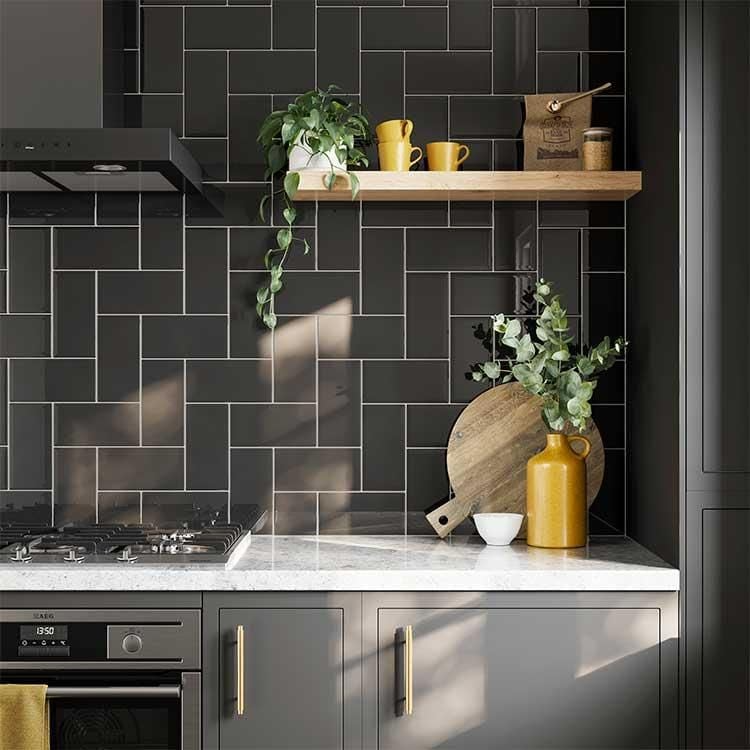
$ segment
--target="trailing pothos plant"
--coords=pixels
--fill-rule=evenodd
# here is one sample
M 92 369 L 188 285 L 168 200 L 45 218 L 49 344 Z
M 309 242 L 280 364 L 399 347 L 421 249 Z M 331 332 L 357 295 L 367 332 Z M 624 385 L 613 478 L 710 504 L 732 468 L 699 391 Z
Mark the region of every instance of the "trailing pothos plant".
M 623 338 L 617 338 L 612 345 L 606 336 L 598 345 L 578 354 L 570 348 L 573 342 L 566 311 L 562 306 L 559 295 L 552 295 L 552 284 L 541 280 L 537 282 L 533 298 L 539 305 L 540 313 L 535 322 L 535 341 L 519 319 L 508 319 L 502 314 L 493 316 L 491 329 L 487 330 L 481 325 L 475 327 L 475 335 L 492 354 L 492 360 L 472 365 L 466 377 L 480 382 L 488 380 L 506 383 L 516 379 L 529 393 L 542 397 L 542 420 L 551 432 L 562 432 L 568 423 L 580 431 L 585 431 L 592 412 L 590 403 L 599 375 L 611 367 L 628 344 Z
M 276 246 L 267 251 L 264 261 L 269 280 L 256 291 L 256 312 L 267 327 L 272 329 L 276 326 L 275 296 L 283 287 L 282 277 L 287 256 L 294 243 L 302 243 L 305 254 L 309 253 L 309 245 L 305 239 L 294 236 L 294 225 L 297 215 L 294 202 L 300 179 L 299 172 L 287 171 L 290 153 L 296 148 L 303 148 L 308 155 L 307 162 L 325 160 L 328 172 L 323 179 L 327 190 L 333 189 L 337 172 L 345 172 L 339 164 L 350 166 L 369 166 L 364 148 L 372 142 L 370 124 L 358 105 L 335 95 L 339 88 L 332 85 L 324 90 L 311 90 L 299 96 L 283 110 L 274 111 L 262 122 L 257 139 L 263 148 L 266 162 L 265 179 L 282 179 L 282 186 L 271 194 L 280 196 L 284 203 L 282 214 L 286 225 L 276 233 Z M 351 172 L 349 176 L 353 200 L 359 191 L 359 179 Z M 259 209 L 261 220 L 265 220 L 265 208 L 272 195 L 268 193 L 262 200 Z M 337 162 L 330 157 L 334 154 Z

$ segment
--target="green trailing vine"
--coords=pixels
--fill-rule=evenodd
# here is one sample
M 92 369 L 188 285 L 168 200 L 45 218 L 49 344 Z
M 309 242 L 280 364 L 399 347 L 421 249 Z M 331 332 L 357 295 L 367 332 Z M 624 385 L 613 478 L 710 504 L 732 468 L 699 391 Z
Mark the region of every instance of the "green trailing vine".
M 305 254 L 311 250 L 307 241 L 294 235 L 294 226 L 297 216 L 294 200 L 300 181 L 299 172 L 287 171 L 290 154 L 295 147 L 302 147 L 309 153 L 308 162 L 319 154 L 328 161 L 329 168 L 324 178 L 325 189 L 333 190 L 337 171 L 348 174 L 353 200 L 359 192 L 359 181 L 356 175 L 340 168 L 330 159 L 333 152 L 339 162 L 348 166 L 369 166 L 364 148 L 372 142 L 370 124 L 358 105 L 347 101 L 336 95 L 337 87 L 333 85 L 324 90 L 316 89 L 300 95 L 284 110 L 272 111 L 261 125 L 257 139 L 263 148 L 266 164 L 265 179 L 276 180 L 283 177 L 281 188 L 263 197 L 259 211 L 261 220 L 265 221 L 265 208 L 272 195 L 279 195 L 285 204 L 282 213 L 286 226 L 278 230 L 275 237 L 276 246 L 266 252 L 264 262 L 269 279 L 256 292 L 256 311 L 258 316 L 269 329 L 276 327 L 275 296 L 283 287 L 284 264 L 294 243 L 301 243 Z
M 539 305 L 541 311 L 535 322 L 534 339 L 521 320 L 507 318 L 502 313 L 492 317 L 492 329 L 486 331 L 482 325 L 475 327 L 475 335 L 492 355 L 490 360 L 472 365 L 466 377 L 478 382 L 489 381 L 506 383 L 516 380 L 529 392 L 542 398 L 542 419 L 551 432 L 561 432 L 568 422 L 580 431 L 584 431 L 592 412 L 590 402 L 600 374 L 611 368 L 628 344 L 623 338 L 617 338 L 612 345 L 607 336 L 599 344 L 581 353 L 575 353 L 570 346 L 574 340 L 570 333 L 567 311 L 562 306 L 559 295 L 552 295 L 552 284 L 541 280 L 537 282 L 533 298 Z

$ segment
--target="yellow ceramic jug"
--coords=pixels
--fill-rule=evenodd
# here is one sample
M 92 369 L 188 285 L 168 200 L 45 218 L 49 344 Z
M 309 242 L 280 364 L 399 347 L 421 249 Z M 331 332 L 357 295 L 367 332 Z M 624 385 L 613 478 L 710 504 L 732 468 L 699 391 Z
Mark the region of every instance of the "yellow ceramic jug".
M 527 462 L 527 512 L 528 518 L 527 545 L 548 548 L 571 548 L 585 546 L 587 539 L 587 520 L 586 457 L 590 454 L 591 444 L 588 439 L 580 435 L 548 434 L 546 448 Z M 569 446 L 573 441 L 582 441 L 585 449 L 579 454 Z

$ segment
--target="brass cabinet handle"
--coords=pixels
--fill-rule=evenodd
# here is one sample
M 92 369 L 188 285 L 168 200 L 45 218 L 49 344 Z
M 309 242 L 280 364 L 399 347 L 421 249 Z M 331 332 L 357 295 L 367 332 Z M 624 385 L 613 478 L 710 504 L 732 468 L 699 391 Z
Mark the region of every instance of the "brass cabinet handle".
M 396 709 L 398 715 L 413 715 L 413 627 L 410 625 L 402 628 L 398 628 L 396 632 L 396 644 L 402 646 L 403 658 L 401 662 L 401 669 L 402 685 L 397 686 L 398 696 L 397 694 Z
M 237 716 L 243 716 L 245 712 L 245 686 L 244 682 L 245 664 L 244 645 L 245 647 L 244 627 L 241 625 L 237 625 L 236 630 L 237 656 Z

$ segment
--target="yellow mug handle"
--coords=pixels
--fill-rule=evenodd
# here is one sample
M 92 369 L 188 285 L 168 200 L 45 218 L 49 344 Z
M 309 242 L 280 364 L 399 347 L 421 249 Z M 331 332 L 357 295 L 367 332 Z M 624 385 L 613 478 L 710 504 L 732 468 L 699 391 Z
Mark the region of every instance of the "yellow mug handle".
M 412 154 L 416 151 L 419 155 L 414 159 L 410 161 L 409 166 L 410 168 L 422 159 L 423 153 L 421 148 L 415 146 L 411 148 L 410 155 L 410 159 Z
M 413 121 L 407 119 L 404 120 L 403 135 L 403 140 L 409 140 L 410 136 L 413 131 L 414 126 Z
M 457 166 L 459 166 L 470 156 L 470 151 L 469 147 L 462 143 L 460 147 L 458 153 L 460 154 L 462 149 L 466 150 L 465 151 L 464 155 L 459 157 L 457 161 Z
M 584 442 L 584 450 L 579 453 L 575 451 L 580 459 L 584 459 L 590 454 L 592 447 L 591 442 L 585 437 L 576 433 L 575 435 L 568 435 L 567 438 L 569 443 L 576 441 Z

